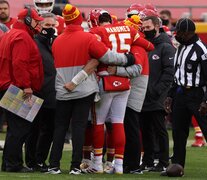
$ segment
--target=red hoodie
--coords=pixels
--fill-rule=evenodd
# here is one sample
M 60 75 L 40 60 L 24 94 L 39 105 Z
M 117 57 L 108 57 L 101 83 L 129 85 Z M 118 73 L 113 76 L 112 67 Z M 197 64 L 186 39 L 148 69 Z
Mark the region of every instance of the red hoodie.
M 43 71 L 42 60 L 37 46 L 30 34 L 31 33 L 28 27 L 24 24 L 20 22 L 16 22 L 11 30 L 3 35 L 0 44 L 0 68 L 1 72 L 0 81 L 0 90 L 6 90 L 9 86 L 11 84 L 15 85 L 23 89 L 26 88 L 32 88 L 33 91 L 39 91 L 42 85 L 43 79 Z

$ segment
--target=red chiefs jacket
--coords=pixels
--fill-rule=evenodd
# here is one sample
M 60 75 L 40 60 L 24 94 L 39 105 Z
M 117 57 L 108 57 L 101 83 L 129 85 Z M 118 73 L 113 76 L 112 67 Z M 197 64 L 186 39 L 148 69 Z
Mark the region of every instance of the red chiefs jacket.
M 11 84 L 15 85 L 23 89 L 26 88 L 32 88 L 33 91 L 39 91 L 41 87 L 43 80 L 43 71 L 42 60 L 38 49 L 33 39 L 30 35 L 30 31 L 28 27 L 24 24 L 20 22 L 16 22 L 11 30 L 3 35 L 0 44 L 0 68 L 1 72 L 0 81 L 0 90 L 6 90 L 9 86 Z

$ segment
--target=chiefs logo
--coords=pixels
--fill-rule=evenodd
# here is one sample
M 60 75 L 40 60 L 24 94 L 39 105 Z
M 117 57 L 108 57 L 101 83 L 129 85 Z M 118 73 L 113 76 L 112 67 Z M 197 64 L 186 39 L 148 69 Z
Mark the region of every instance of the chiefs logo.
M 122 83 L 118 81 L 114 81 L 113 84 L 114 87 L 117 87 L 122 85 Z

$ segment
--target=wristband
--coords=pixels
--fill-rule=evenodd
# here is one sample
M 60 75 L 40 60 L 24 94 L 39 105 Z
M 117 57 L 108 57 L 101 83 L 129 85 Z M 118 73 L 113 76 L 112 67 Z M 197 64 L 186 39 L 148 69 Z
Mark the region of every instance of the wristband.
M 88 74 L 83 70 L 82 70 L 74 77 L 73 78 L 71 81 L 76 85 L 78 85 L 88 77 Z

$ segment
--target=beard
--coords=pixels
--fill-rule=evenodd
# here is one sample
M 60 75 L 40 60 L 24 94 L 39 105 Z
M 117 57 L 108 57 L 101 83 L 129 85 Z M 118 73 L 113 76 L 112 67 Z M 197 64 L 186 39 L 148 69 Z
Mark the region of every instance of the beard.
M 1 14 L 0 15 L 0 20 L 4 22 L 5 21 L 10 17 L 4 13 L 3 13 Z

